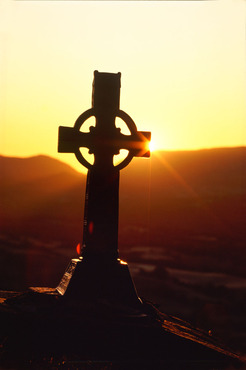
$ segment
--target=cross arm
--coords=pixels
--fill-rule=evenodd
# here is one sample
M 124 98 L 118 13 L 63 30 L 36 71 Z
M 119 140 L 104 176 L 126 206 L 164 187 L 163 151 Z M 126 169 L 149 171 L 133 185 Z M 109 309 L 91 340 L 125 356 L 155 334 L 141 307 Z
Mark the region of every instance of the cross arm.
M 88 147 L 90 146 L 91 136 L 90 138 L 90 133 L 85 132 L 81 132 L 73 127 L 69 127 L 59 126 L 58 152 L 63 153 L 74 153 L 78 148 L 83 147 Z
M 129 135 L 125 135 L 121 134 L 120 139 L 119 145 L 121 149 L 124 149 L 129 150 L 132 156 L 141 157 L 150 157 L 149 143 L 151 139 L 151 132 L 143 131 L 135 131 L 133 134 Z
M 114 138 L 109 138 L 105 140 L 101 135 L 97 135 L 95 127 L 91 127 L 89 132 L 82 132 L 73 127 L 68 127 L 60 126 L 59 131 L 58 152 L 63 153 L 73 153 L 81 147 L 87 147 L 91 153 L 94 153 L 95 148 L 102 147 L 107 147 L 113 150 L 115 154 L 119 153 L 119 149 L 124 149 L 129 150 L 132 156 L 141 157 L 149 157 L 150 153 L 148 145 L 151 138 L 151 132 L 137 131 L 130 135 L 125 135 L 119 132 L 121 130 L 116 128 Z

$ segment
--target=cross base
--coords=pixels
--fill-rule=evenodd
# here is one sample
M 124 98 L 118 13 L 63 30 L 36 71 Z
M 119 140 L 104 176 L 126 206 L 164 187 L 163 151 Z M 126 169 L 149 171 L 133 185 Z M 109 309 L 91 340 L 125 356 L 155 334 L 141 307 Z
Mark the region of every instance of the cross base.
M 59 293 L 60 294 L 69 300 L 79 301 L 81 302 L 95 300 L 109 301 L 122 306 L 139 307 L 142 303 L 138 296 L 133 282 L 130 273 L 127 263 L 119 259 L 112 261 L 89 260 L 82 258 L 76 259 L 72 259 L 65 272 L 57 288 L 56 288 Z

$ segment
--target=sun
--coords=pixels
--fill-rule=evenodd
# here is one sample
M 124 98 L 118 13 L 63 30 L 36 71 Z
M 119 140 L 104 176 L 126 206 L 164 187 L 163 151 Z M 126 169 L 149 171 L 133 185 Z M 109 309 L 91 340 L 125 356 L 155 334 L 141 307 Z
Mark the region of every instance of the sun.
M 152 138 L 148 145 L 149 147 L 150 152 L 152 152 L 158 149 L 157 148 L 155 141 L 153 141 Z

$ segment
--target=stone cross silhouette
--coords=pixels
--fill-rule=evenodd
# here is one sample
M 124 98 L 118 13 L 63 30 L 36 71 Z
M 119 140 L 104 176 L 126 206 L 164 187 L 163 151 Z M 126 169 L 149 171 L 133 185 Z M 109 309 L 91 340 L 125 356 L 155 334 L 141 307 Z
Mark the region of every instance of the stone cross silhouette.
M 60 126 L 59 131 L 58 151 L 64 153 L 73 153 L 81 164 L 88 168 L 84 214 L 83 245 L 80 261 L 84 262 L 84 266 L 90 265 L 90 271 L 94 270 L 92 266 L 97 265 L 97 273 L 102 263 L 110 264 L 113 271 L 112 264 L 116 261 L 120 262 L 118 252 L 118 221 L 119 187 L 119 171 L 129 164 L 134 156 L 145 157 L 150 157 L 149 144 L 151 136 L 150 132 L 137 131 L 136 125 L 129 115 L 119 109 L 120 91 L 120 82 L 121 74 L 103 73 L 95 71 L 94 76 L 92 99 L 92 108 L 80 115 L 72 128 Z M 68 290 L 68 286 L 76 268 L 79 260 L 73 260 L 57 289 L 62 295 Z M 130 132 L 130 136 L 121 133 L 121 129 L 115 126 L 116 117 L 120 117 L 126 124 Z M 128 150 L 128 155 L 120 164 L 114 165 L 113 158 L 122 149 Z M 81 146 L 88 148 L 90 153 L 94 154 L 94 164 L 90 164 L 84 157 L 80 150 Z M 83 124 L 91 116 L 95 116 L 95 126 L 91 126 L 89 132 L 80 131 Z M 83 279 L 89 271 L 83 266 Z M 94 279 L 91 274 L 90 281 Z M 112 276 L 107 280 L 116 278 Z

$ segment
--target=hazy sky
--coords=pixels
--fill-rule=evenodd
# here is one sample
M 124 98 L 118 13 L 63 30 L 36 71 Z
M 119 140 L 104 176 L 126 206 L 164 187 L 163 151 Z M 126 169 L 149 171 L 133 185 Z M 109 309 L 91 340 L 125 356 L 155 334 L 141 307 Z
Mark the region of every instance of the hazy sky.
M 246 4 L 245 0 L 189 1 L 51 1 L 21 1 L 1 0 L 0 5 L 0 65 L 1 69 L 0 114 L 1 119 L 0 138 L 0 154 L 12 156 L 28 156 L 42 153 L 56 157 L 73 165 L 77 163 L 73 154 L 57 154 L 57 134 L 59 125 L 72 126 L 80 114 L 91 107 L 91 90 L 94 70 L 109 72 L 121 72 L 121 108 L 133 118 L 139 130 L 150 130 L 156 147 L 164 149 L 191 149 L 246 145 L 245 70 L 245 46 Z

